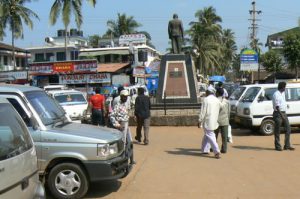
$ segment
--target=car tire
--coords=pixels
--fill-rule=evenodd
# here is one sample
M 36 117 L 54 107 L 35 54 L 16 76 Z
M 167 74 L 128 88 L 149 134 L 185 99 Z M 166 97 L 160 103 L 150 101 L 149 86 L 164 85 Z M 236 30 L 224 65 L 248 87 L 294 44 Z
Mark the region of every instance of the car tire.
M 63 163 L 57 165 L 53 168 L 51 170 L 48 176 L 47 180 L 47 184 L 49 189 L 51 193 L 55 198 L 66 199 L 70 199 L 81 198 L 87 193 L 89 185 L 88 179 L 86 174 L 82 168 L 77 164 L 71 163 Z
M 265 119 L 262 123 L 260 127 L 260 133 L 263 135 L 272 135 L 274 134 L 274 130 L 275 124 L 273 120 L 271 119 Z

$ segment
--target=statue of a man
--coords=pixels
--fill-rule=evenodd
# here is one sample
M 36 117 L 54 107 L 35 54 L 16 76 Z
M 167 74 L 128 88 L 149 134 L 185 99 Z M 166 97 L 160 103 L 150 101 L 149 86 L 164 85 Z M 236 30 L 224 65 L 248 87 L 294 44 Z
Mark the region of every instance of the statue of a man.
M 176 54 L 180 54 L 181 52 L 182 45 L 183 39 L 183 26 L 181 20 L 178 19 L 178 15 L 176 14 L 174 14 L 173 17 L 173 19 L 169 21 L 168 28 L 168 32 L 170 40 L 171 38 L 172 48 L 172 53 Z

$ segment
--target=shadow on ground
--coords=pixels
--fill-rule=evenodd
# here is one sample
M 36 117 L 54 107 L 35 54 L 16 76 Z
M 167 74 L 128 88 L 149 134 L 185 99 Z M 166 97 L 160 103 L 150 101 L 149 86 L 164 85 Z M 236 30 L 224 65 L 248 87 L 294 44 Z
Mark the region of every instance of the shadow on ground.
M 109 180 L 111 181 L 104 181 L 93 183 L 91 183 L 87 194 L 83 197 L 86 198 L 99 198 L 104 197 L 114 192 L 117 192 L 121 186 L 121 181 L 113 180 Z M 49 192 L 46 188 L 46 193 L 47 199 L 55 199 Z
M 259 151 L 266 150 L 271 151 L 269 150 L 273 151 L 275 149 L 273 148 L 260 147 L 254 146 L 244 146 L 236 145 L 231 147 L 234 148 L 242 150 L 250 150 Z
M 200 157 L 198 156 L 209 158 L 215 158 L 212 156 L 207 155 L 209 154 L 203 154 L 201 153 L 201 149 L 199 148 L 176 148 L 177 151 L 164 151 L 168 153 L 168 154 L 177 155 L 183 155 L 196 156 Z

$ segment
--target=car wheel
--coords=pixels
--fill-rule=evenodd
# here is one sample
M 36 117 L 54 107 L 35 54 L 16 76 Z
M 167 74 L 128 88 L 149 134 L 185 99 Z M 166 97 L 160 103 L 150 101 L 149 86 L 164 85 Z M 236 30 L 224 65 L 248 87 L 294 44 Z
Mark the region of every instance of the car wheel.
M 81 198 L 85 195 L 88 190 L 89 185 L 87 177 L 85 173 L 82 168 L 78 165 L 73 163 L 64 163 L 56 165 L 54 168 L 52 168 L 48 176 L 47 182 L 49 190 L 55 198 L 67 199 L 76 198 Z
M 273 120 L 271 119 L 267 119 L 263 121 L 260 127 L 260 133 L 263 135 L 272 135 L 274 132 L 274 127 L 275 125 Z

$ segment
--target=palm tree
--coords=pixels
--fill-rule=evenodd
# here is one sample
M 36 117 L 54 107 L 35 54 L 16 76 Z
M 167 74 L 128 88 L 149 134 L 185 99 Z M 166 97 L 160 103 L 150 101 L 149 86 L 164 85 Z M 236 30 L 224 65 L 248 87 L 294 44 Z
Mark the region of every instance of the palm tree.
M 1 0 L 0 5 L 0 37 L 5 35 L 4 32 L 7 26 L 8 26 L 11 31 L 12 37 L 12 47 L 13 63 L 14 71 L 16 66 L 15 63 L 16 63 L 15 58 L 15 47 L 14 43 L 16 38 L 23 38 L 23 21 L 31 30 L 33 27 L 33 22 L 30 17 L 33 17 L 39 19 L 38 15 L 36 13 L 29 9 L 24 6 L 25 2 L 30 2 L 30 0 Z
M 234 59 L 236 55 L 237 46 L 236 45 L 234 38 L 234 34 L 231 29 L 224 29 L 222 33 L 222 37 L 221 38 L 222 42 L 222 46 L 221 51 L 222 51 L 222 55 L 220 59 L 220 72 L 223 74 L 228 70 Z
M 108 29 L 105 35 L 111 35 L 115 37 L 120 37 L 121 35 L 128 34 L 136 33 L 137 32 L 136 29 L 141 26 L 134 18 L 135 17 L 131 16 L 127 17 L 126 14 L 122 14 L 118 13 L 118 15 L 117 20 L 108 20 L 107 23 Z
M 195 22 L 190 22 L 191 27 L 188 33 L 191 37 L 190 41 L 192 45 L 193 50 L 193 54 L 195 58 L 196 65 L 205 76 L 209 73 L 211 73 L 214 71 L 214 67 L 218 65 L 220 52 L 220 48 L 222 28 L 219 23 L 223 20 L 216 14 L 216 10 L 212 7 L 208 7 L 203 9 L 196 12 L 195 16 L 198 20 Z
M 83 22 L 83 18 L 81 10 L 82 6 L 82 0 L 55 0 L 51 8 L 50 13 L 50 17 L 49 17 L 51 25 L 55 25 L 57 21 L 57 20 L 60 16 L 61 13 L 62 15 L 62 19 L 65 29 L 65 55 L 67 59 L 67 33 L 68 27 L 70 23 L 71 15 L 74 14 L 76 25 L 79 30 Z M 87 0 L 93 5 L 91 6 L 95 6 L 96 2 L 96 0 Z

